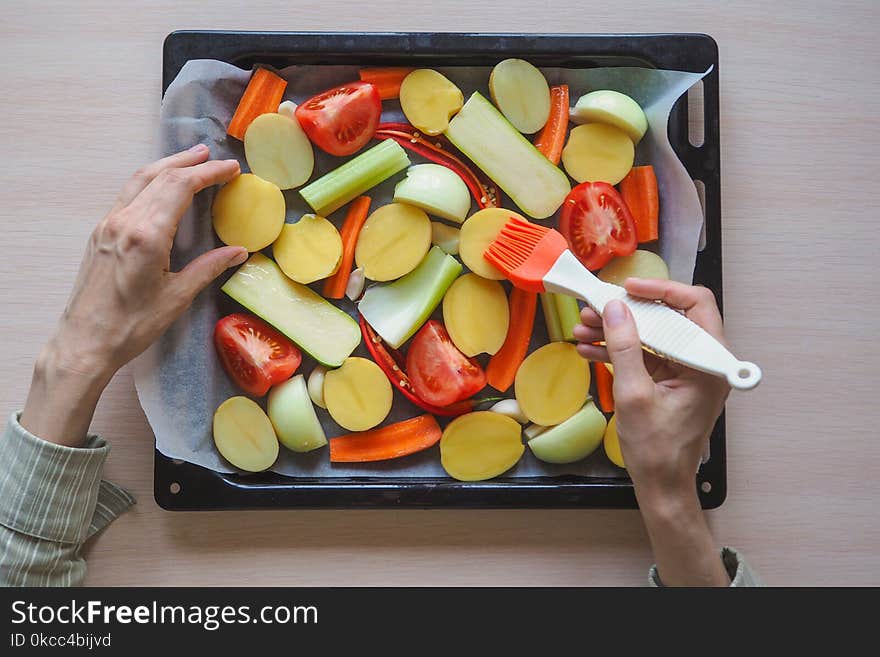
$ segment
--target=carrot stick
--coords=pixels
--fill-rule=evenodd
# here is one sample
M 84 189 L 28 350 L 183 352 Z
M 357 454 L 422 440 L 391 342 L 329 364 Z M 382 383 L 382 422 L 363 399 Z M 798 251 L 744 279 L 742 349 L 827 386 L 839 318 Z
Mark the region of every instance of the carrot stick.
M 430 414 L 420 416 L 375 429 L 350 434 L 330 439 L 330 462 L 365 462 L 385 460 L 405 456 L 429 448 L 440 440 L 442 432 L 434 416 Z
M 359 74 L 361 81 L 373 84 L 377 89 L 382 100 L 398 98 L 401 85 L 404 78 L 415 69 L 402 67 L 386 67 L 384 68 L 374 68 L 360 69 Z
M 619 191 L 634 220 L 635 224 L 637 239 L 639 243 L 654 241 L 658 239 L 659 198 L 657 181 L 653 166 L 645 166 L 633 167 L 627 175 L 619 184 Z
M 330 299 L 340 299 L 344 296 L 350 275 L 356 245 L 360 231 L 368 215 L 371 202 L 370 196 L 360 196 L 351 203 L 340 233 L 343 245 L 343 253 L 337 272 L 325 280 L 323 290 L 323 296 Z
M 234 114 L 227 129 L 227 134 L 239 140 L 243 140 L 245 132 L 250 124 L 257 116 L 266 113 L 276 112 L 281 101 L 288 82 L 267 69 L 259 68 L 253 74 Z
M 614 413 L 613 383 L 613 376 L 604 363 L 600 362 L 593 362 L 594 368 L 596 386 L 599 405 L 600 409 L 606 413 Z
M 537 302 L 537 293 L 524 291 L 518 288 L 513 288 L 510 297 L 510 325 L 505 341 L 499 351 L 491 357 L 486 370 L 488 384 L 504 393 L 513 383 L 518 369 L 526 355 L 533 328 Z
M 551 98 L 551 108 L 548 120 L 535 139 L 534 146 L 554 164 L 559 164 L 564 144 L 568 126 L 570 109 L 569 104 L 569 90 L 567 85 L 552 86 L 550 90 Z

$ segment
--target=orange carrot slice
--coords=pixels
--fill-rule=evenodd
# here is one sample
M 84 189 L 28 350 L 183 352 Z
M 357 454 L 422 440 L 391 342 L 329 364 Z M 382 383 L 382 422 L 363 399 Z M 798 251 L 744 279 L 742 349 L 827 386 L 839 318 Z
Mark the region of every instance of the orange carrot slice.
M 506 391 L 513 383 L 518 369 L 526 355 L 533 327 L 537 302 L 537 293 L 525 291 L 515 287 L 511 293 L 509 302 L 510 322 L 506 338 L 500 350 L 492 356 L 486 369 L 487 381 L 494 388 L 502 392 Z
M 404 78 L 415 69 L 402 67 L 386 67 L 384 68 L 372 68 L 360 69 L 359 74 L 361 81 L 373 84 L 377 89 L 382 100 L 398 98 L 401 85 Z
M 353 433 L 330 439 L 330 462 L 367 462 L 391 459 L 408 455 L 428 448 L 439 442 L 442 432 L 434 416 L 430 414 L 420 416 L 375 429 Z
M 343 254 L 337 272 L 325 280 L 323 291 L 323 296 L 330 299 L 341 299 L 344 295 L 350 277 L 352 263 L 354 258 L 355 248 L 360 231 L 368 215 L 371 202 L 370 196 L 360 196 L 351 203 L 342 227 L 340 233 L 343 245 Z
M 613 383 L 613 376 L 604 363 L 600 362 L 593 362 L 594 368 L 596 386 L 599 405 L 600 409 L 606 413 L 614 413 Z
M 654 241 L 658 239 L 659 198 L 657 181 L 653 166 L 643 166 L 633 167 L 627 175 L 619 184 L 619 191 L 634 220 L 637 239 L 639 243 Z
M 234 114 L 227 129 L 227 134 L 242 141 L 249 125 L 259 115 L 277 111 L 287 85 L 287 81 L 267 69 L 259 68 L 253 74 Z

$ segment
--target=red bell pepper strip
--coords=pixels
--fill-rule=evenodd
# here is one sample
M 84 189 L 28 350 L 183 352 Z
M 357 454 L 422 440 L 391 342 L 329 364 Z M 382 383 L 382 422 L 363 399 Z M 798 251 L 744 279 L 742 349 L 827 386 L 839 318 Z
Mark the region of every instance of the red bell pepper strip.
M 606 413 L 613 413 L 615 408 L 613 393 L 613 376 L 604 363 L 597 361 L 593 363 L 598 400 L 600 409 Z
M 468 399 L 457 402 L 448 406 L 440 407 L 427 403 L 417 396 L 413 390 L 411 381 L 401 365 L 404 361 L 402 355 L 394 349 L 387 346 L 382 339 L 361 316 L 359 322 L 366 346 L 375 361 L 386 375 L 394 387 L 413 403 L 424 410 L 439 416 L 453 417 L 474 411 L 478 405 L 500 400 L 501 398 Z
M 468 187 L 480 208 L 500 207 L 500 195 L 497 186 L 484 174 L 476 172 L 462 160 L 462 156 L 457 155 L 453 145 L 445 137 L 423 135 L 409 123 L 380 123 L 374 135 L 375 139 L 394 139 L 402 146 L 434 162 L 450 169 L 459 175 Z

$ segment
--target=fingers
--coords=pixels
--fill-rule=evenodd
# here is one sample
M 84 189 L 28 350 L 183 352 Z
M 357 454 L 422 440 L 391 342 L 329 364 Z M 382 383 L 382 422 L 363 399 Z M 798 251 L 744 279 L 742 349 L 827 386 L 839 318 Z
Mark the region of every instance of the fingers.
M 584 343 L 579 343 L 576 347 L 578 354 L 585 359 L 592 361 L 611 362 L 606 347 Z
M 598 328 L 602 329 L 603 325 L 601 317 L 589 307 L 584 307 L 581 311 L 580 316 L 581 322 L 588 327 Z
M 203 144 L 198 144 L 188 150 L 177 153 L 161 159 L 143 167 L 134 174 L 124 185 L 113 210 L 118 210 L 132 202 L 161 172 L 168 169 L 188 167 L 204 162 L 209 156 L 209 148 Z
M 228 268 L 242 264 L 248 257 L 248 251 L 241 247 L 227 246 L 212 250 L 203 254 L 191 262 L 182 270 L 174 275 L 182 298 L 186 300 L 186 305 L 190 304 L 195 297 L 199 293 Z
M 572 332 L 574 337 L 578 342 L 585 343 L 604 342 L 604 331 L 600 328 L 593 328 L 579 323 L 578 325 L 574 326 Z
M 141 217 L 169 235 L 173 235 L 184 212 L 190 205 L 196 193 L 208 187 L 227 182 L 240 173 L 238 160 L 212 160 L 188 167 L 165 169 L 156 176 L 128 207 L 127 211 L 136 217 Z
M 606 304 L 603 313 L 606 348 L 610 361 L 614 366 L 614 395 L 624 406 L 627 400 L 645 400 L 650 398 L 654 391 L 654 384 L 646 368 L 641 343 L 633 317 L 625 303 L 619 300 L 613 300 Z
M 623 283 L 627 292 L 635 296 L 649 299 L 660 300 L 672 307 L 683 310 L 688 318 L 698 324 L 717 339 L 723 340 L 723 324 L 714 295 L 710 289 L 700 286 L 692 286 L 670 280 L 629 278 Z

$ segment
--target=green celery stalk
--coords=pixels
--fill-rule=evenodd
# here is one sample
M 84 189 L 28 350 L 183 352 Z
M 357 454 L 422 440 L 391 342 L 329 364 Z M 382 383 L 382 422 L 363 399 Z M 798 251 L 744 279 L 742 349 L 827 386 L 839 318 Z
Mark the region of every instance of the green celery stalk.
M 359 311 L 380 337 L 393 347 L 398 348 L 416 332 L 439 304 L 447 290 L 462 271 L 462 264 L 435 245 L 415 269 L 393 283 L 372 286 L 365 293 L 358 306 Z
M 563 341 L 564 340 L 557 308 L 553 293 L 546 292 L 540 294 L 541 304 L 549 338 L 551 342 Z
M 300 194 L 319 216 L 327 216 L 347 203 L 410 165 L 410 160 L 405 150 L 395 140 L 387 139 L 302 188 Z
M 555 293 L 554 298 L 561 329 L 562 339 L 566 341 L 575 341 L 573 333 L 573 329 L 580 321 L 580 310 L 576 298 L 566 295 Z

